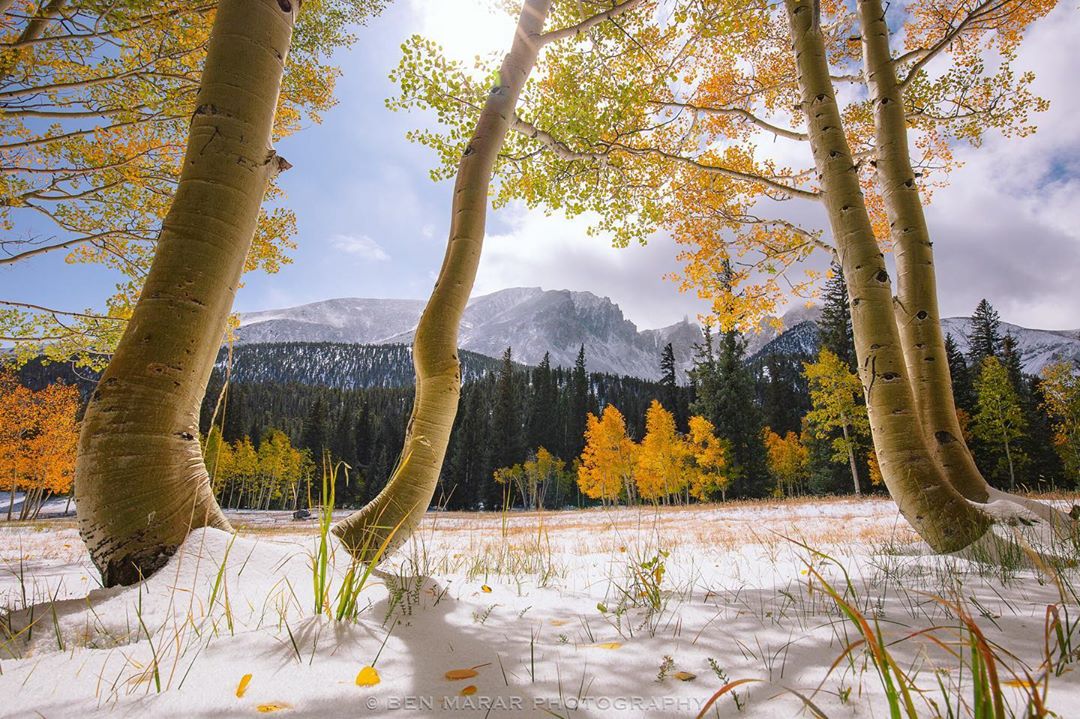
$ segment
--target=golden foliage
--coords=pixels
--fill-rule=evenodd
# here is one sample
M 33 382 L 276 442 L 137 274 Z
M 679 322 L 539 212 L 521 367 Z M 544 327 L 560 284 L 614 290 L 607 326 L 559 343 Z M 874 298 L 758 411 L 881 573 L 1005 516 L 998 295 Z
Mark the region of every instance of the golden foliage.
M 35 392 L 23 385 L 9 368 L 0 367 L 0 487 L 14 493 L 21 490 L 27 495 L 20 518 L 29 518 L 49 495 L 68 493 L 73 482 L 78 428 L 76 421 L 79 398 L 77 388 L 62 384 L 53 384 Z

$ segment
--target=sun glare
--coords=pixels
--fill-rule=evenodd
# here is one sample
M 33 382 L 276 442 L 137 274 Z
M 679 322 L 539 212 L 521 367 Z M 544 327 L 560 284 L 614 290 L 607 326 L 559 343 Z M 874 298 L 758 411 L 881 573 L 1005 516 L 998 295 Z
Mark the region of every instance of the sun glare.
M 499 9 L 491 0 L 412 0 L 411 7 L 421 34 L 439 43 L 450 58 L 470 61 L 473 57 L 506 50 L 514 32 L 515 19 Z

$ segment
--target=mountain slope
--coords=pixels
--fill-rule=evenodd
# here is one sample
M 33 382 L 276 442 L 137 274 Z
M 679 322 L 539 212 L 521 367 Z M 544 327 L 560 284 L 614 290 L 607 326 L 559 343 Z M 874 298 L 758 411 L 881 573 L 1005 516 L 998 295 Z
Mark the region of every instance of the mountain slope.
M 535 366 L 548 351 L 553 365 L 572 367 L 581 346 L 585 346 L 589 371 L 658 379 L 660 352 L 668 342 L 672 343 L 683 382 L 693 356 L 692 346 L 700 340 L 700 328 L 687 320 L 661 329 L 640 331 L 611 300 L 586 292 L 546 291 L 539 288 L 511 288 L 471 299 L 463 317 L 459 344 L 463 349 L 496 358 L 508 347 L 512 347 L 515 361 Z M 408 300 L 336 299 L 289 309 L 243 314 L 237 340 L 242 345 L 270 342 L 324 342 L 370 344 L 410 344 L 424 302 Z
M 1070 361 L 1080 367 L 1080 332 L 1031 329 L 1009 323 L 1001 322 L 1001 335 L 1010 334 L 1015 338 L 1022 357 L 1022 368 L 1028 374 L 1039 374 L 1045 366 L 1058 361 Z M 770 354 L 789 355 L 815 355 L 819 346 L 819 332 L 815 317 L 790 326 L 787 330 L 763 343 L 756 345 L 755 351 L 747 353 L 752 359 Z M 943 330 L 954 338 L 958 348 L 966 354 L 969 348 L 967 334 L 970 330 L 970 319 L 961 317 L 942 319 Z
M 698 324 L 686 320 L 661 329 L 639 330 L 610 299 L 585 292 L 524 287 L 512 288 L 473 298 L 463 315 L 460 338 L 461 349 L 496 358 L 509 346 L 516 362 L 535 366 L 548 351 L 554 366 L 572 367 L 581 345 L 585 346 L 589 371 L 658 380 L 660 355 L 665 344 L 672 343 L 682 383 L 702 335 Z M 323 301 L 293 308 L 243 314 L 237 340 L 241 346 L 268 343 L 339 343 L 359 345 L 409 345 L 425 302 L 418 300 L 349 299 Z M 816 354 L 820 307 L 798 305 L 781 317 L 782 332 L 767 327 L 762 333 L 747 337 L 747 358 L 769 354 Z M 1015 336 L 1022 352 L 1025 372 L 1036 373 L 1052 361 L 1064 359 L 1080 363 L 1080 332 L 1037 330 L 1002 322 L 1001 329 Z M 962 350 L 967 350 L 968 319 L 948 318 L 943 321 L 944 330 L 953 336 Z M 368 355 L 364 363 L 390 361 Z M 347 381 L 344 373 L 335 379 Z
M 399 344 L 373 345 L 330 343 L 287 342 L 283 343 L 262 343 L 241 345 L 234 348 L 229 372 L 232 381 L 242 383 L 291 383 L 347 389 L 412 386 L 415 380 L 411 347 Z M 498 359 L 468 351 L 460 351 L 462 381 L 467 382 L 479 379 L 487 373 L 497 371 L 502 361 Z M 226 350 L 222 350 L 215 367 L 216 374 L 224 373 L 229 362 Z

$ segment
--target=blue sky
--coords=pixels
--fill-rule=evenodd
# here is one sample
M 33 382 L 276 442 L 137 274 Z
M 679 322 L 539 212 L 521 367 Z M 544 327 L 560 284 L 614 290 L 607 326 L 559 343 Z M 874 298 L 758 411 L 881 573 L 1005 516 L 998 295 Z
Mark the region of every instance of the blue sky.
M 339 103 L 323 121 L 282 142 L 278 150 L 295 166 L 281 178 L 300 223 L 295 262 L 273 276 L 249 275 L 235 305 L 241 311 L 276 308 L 340 296 L 418 298 L 426 296 L 442 258 L 449 216 L 450 183 L 432 183 L 427 174 L 435 158 L 426 148 L 406 142 L 405 131 L 429 121 L 422 116 L 388 112 L 382 102 L 396 90 L 386 76 L 399 60 L 399 44 L 414 31 L 433 36 L 459 57 L 504 47 L 513 28 L 507 19 L 487 13 L 488 0 L 397 0 L 385 14 L 358 31 L 358 43 L 336 59 L 344 72 L 339 84 Z M 927 213 L 935 236 L 943 315 L 968 314 L 981 296 L 992 300 L 1006 320 L 1035 327 L 1080 328 L 1080 133 L 1076 130 L 1080 99 L 1072 88 L 1080 70 L 1080 55 L 1062 50 L 1080 46 L 1080 15 L 1070 3 L 1064 4 L 1034 28 L 1021 53 L 1021 64 L 1038 72 L 1037 89 L 1052 102 L 1050 112 L 1039 118 L 1040 133 L 1023 141 L 992 138 L 980 150 L 959 152 L 965 163 L 948 188 L 938 191 Z M 510 207 L 490 215 L 487 245 L 476 287 L 477 294 L 520 284 L 590 291 L 613 298 L 640 327 L 658 327 L 694 315 L 704 307 L 661 277 L 676 268 L 672 241 L 661 236 L 644 248 L 611 249 L 603 238 L 585 236 L 585 223 Z M 0 270 L 5 297 L 68 308 L 94 307 L 109 293 L 114 279 L 98 267 L 65 266 L 62 257 L 54 255 Z

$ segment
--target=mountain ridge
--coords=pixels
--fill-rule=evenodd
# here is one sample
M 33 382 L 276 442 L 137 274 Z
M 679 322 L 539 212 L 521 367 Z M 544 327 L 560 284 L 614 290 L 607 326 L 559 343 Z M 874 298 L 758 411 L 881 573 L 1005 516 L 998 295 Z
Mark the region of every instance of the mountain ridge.
M 652 380 L 660 378 L 660 354 L 666 344 L 672 343 L 680 382 L 685 382 L 694 357 L 694 345 L 701 342 L 701 327 L 688 319 L 658 329 L 639 329 L 612 300 L 586 291 L 546 290 L 539 287 L 514 287 L 471 298 L 463 316 L 459 344 L 461 349 L 496 358 L 511 346 L 514 360 L 527 365 L 538 365 L 546 351 L 554 366 L 573 367 L 579 348 L 584 344 L 589 371 L 629 376 Z M 237 340 L 240 345 L 274 343 L 335 343 L 369 345 L 409 345 L 424 305 L 422 300 L 339 298 L 287 308 L 241 314 Z M 761 333 L 746 337 L 746 355 L 750 359 L 770 352 L 816 354 L 820 306 L 797 305 L 780 317 L 780 332 L 768 325 Z M 1080 330 L 1042 330 L 1001 322 L 1002 335 L 1008 332 L 1018 339 L 1025 371 L 1035 374 L 1052 361 L 1067 359 L 1080 364 Z M 942 319 L 943 329 L 953 336 L 962 352 L 967 350 L 968 318 L 954 317 Z

